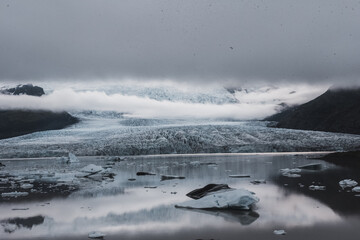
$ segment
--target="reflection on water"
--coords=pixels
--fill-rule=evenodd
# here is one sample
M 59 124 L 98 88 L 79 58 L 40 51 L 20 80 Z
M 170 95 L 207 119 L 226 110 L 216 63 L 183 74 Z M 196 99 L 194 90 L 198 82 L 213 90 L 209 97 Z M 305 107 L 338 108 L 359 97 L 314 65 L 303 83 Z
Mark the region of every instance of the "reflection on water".
M 203 156 L 139 157 L 116 163 L 111 170 L 117 173 L 113 181 L 77 180 L 79 190 L 74 192 L 67 197 L 58 198 L 55 193 L 50 200 L 34 199 L 23 201 L 15 201 L 9 200 L 0 202 L 0 239 L 63 238 L 84 239 L 90 231 L 101 231 L 107 233 L 106 239 L 110 239 L 125 236 L 137 239 L 175 235 L 185 229 L 194 235 L 190 239 L 196 239 L 198 235 L 206 236 L 208 232 L 226 229 L 230 232 L 248 234 L 253 231 L 261 232 L 266 230 L 266 238 L 273 238 L 272 229 L 280 228 L 293 229 L 307 228 L 319 225 L 341 224 L 350 219 L 341 217 L 349 211 L 357 225 L 359 217 L 359 198 L 348 192 L 339 192 L 338 179 L 343 178 L 357 178 L 358 172 L 337 167 L 319 160 L 309 160 L 303 155 L 215 155 Z M 185 196 L 190 191 L 204 186 L 210 183 L 227 184 L 233 188 L 244 188 L 255 193 L 261 200 L 252 211 L 187 210 L 174 208 L 174 205 L 191 199 Z M 77 170 L 90 163 L 105 166 L 108 161 L 91 157 L 78 164 L 66 165 L 53 160 L 13 161 L 4 161 L 7 167 L 4 171 L 8 171 L 13 175 L 20 175 L 30 171 L 47 171 L 61 173 L 68 177 L 74 175 Z M 323 163 L 325 167 L 323 171 L 301 172 L 301 178 L 290 178 L 279 175 L 279 169 L 292 168 L 309 163 Z M 308 186 L 314 183 L 326 184 L 327 191 L 316 192 L 308 190 Z M 185 176 L 185 179 L 161 180 L 161 175 Z M 136 176 L 137 171 L 155 172 L 156 176 Z M 230 178 L 229 175 L 242 174 L 250 175 L 250 178 Z M 17 229 L 11 232 L 5 230 L 11 224 L 15 224 Z M 257 179 L 265 179 L 267 183 L 250 184 Z M 31 221 L 40 217 L 41 221 Z M 21 211 L 15 211 L 11 209 L 24 209 Z M 299 187 L 299 182 L 305 187 Z

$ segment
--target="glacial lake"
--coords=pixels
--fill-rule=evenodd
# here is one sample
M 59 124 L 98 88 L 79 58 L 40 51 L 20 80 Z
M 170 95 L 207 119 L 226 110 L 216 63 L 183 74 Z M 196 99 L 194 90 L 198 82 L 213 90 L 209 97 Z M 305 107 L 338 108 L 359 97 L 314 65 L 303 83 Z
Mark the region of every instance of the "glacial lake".
M 320 154 L 312 153 L 276 153 L 272 154 L 217 154 L 148 156 L 127 157 L 124 161 L 113 162 L 104 157 L 80 157 L 80 163 L 67 164 L 57 159 L 0 160 L 5 166 L 0 171 L 0 193 L 19 191 L 17 185 L 37 176 L 45 181 L 41 183 L 33 183 L 35 190 L 27 189 L 22 191 L 30 192 L 28 196 L 13 198 L 0 197 L 0 239 L 88 239 L 88 234 L 92 231 L 100 231 L 106 234 L 106 239 L 272 239 L 360 239 L 360 193 L 351 192 L 351 188 L 343 190 L 339 185 L 339 180 L 352 179 L 360 183 L 360 170 L 338 166 L 314 158 Z M 227 184 L 233 188 L 244 188 L 255 193 L 260 200 L 251 211 L 227 210 L 195 210 L 175 208 L 175 205 L 188 200 L 187 193 L 211 183 Z M 91 163 L 104 167 L 108 166 L 115 175 L 113 179 L 103 180 L 73 177 L 81 168 Z M 294 168 L 311 163 L 322 163 L 322 170 L 302 170 L 297 177 L 284 176 L 279 169 Z M 170 175 L 183 176 L 186 178 L 161 181 L 161 175 Z M 309 185 L 326 186 L 326 190 L 310 190 Z M 136 176 L 139 171 L 156 173 L 152 176 Z M 273 230 L 285 230 L 287 235 L 275 235 Z M 232 178 L 228 175 L 250 175 L 246 178 Z M 266 180 L 258 184 L 250 183 L 255 180 Z

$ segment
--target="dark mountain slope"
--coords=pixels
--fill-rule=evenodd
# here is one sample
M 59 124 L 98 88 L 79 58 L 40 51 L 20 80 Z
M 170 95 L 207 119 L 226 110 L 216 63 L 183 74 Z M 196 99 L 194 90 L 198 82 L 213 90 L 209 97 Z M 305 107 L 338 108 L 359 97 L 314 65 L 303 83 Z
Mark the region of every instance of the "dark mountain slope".
M 34 132 L 48 130 L 61 129 L 70 125 L 78 122 L 79 120 L 66 112 L 39 111 L 29 110 L 15 110 L 4 109 L 0 111 L 0 139 L 18 136 Z M 42 88 L 31 84 L 25 85 L 19 85 L 14 88 L 4 89 L 0 91 L 0 94 L 16 95 L 20 95 L 24 94 L 38 97 L 42 96 L 44 92 Z
M 38 111 L 20 110 L 0 110 L 0 139 L 12 137 L 26 134 L 39 131 L 52 130 L 57 129 L 61 129 L 65 127 L 78 122 L 78 119 L 65 112 Z
M 297 129 L 347 133 L 356 134 L 360 134 L 360 88 L 356 88 L 354 89 L 330 89 L 320 96 L 309 102 L 299 106 L 290 108 L 282 112 L 267 118 L 265 120 L 278 122 L 275 127 L 284 128 Z

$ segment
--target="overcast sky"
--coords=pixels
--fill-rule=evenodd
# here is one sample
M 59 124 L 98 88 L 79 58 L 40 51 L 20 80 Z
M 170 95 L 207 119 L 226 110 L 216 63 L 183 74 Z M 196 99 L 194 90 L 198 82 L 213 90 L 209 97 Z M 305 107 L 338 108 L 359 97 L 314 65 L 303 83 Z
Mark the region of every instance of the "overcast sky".
M 0 4 L 0 81 L 10 81 L 19 82 L 35 80 L 67 80 L 86 81 L 93 79 L 163 79 L 212 82 L 229 81 L 240 84 L 260 80 L 270 83 L 281 82 L 360 83 L 360 1 L 322 0 L 289 0 L 179 1 L 143 1 L 131 0 L 127 1 L 63 0 L 42 1 L 28 0 L 24 1 L 2 0 Z

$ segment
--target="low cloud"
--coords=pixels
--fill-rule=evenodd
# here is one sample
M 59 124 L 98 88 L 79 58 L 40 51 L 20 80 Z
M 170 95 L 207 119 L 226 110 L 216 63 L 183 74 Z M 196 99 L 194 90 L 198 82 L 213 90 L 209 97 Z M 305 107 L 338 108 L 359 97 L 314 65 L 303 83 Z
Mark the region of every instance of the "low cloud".
M 24 95 L 19 96 L 5 95 L 0 95 L 0 109 L 41 109 L 55 111 L 60 111 L 64 110 L 69 111 L 95 110 L 102 111 L 114 111 L 124 113 L 128 116 L 132 117 L 151 118 L 184 119 L 233 119 L 240 120 L 261 119 L 276 112 L 277 103 L 249 103 L 227 104 L 209 104 L 161 101 L 148 98 L 144 98 L 136 96 L 128 96 L 120 94 L 115 94 L 109 95 L 103 92 L 94 91 L 76 92 L 70 89 L 53 91 L 51 94 L 40 97 L 36 97 Z

